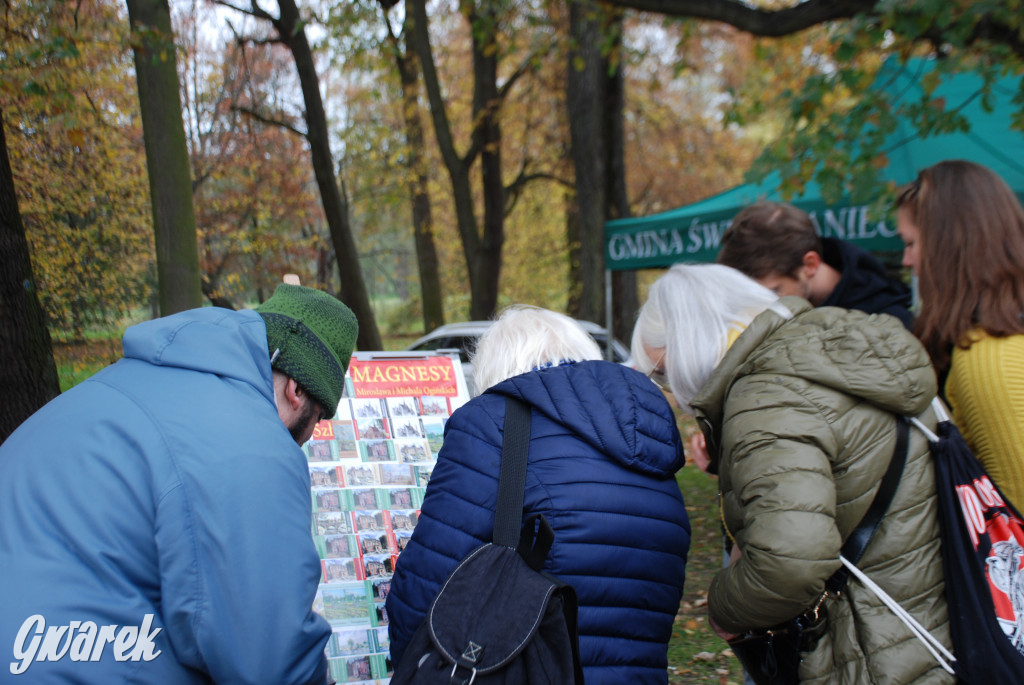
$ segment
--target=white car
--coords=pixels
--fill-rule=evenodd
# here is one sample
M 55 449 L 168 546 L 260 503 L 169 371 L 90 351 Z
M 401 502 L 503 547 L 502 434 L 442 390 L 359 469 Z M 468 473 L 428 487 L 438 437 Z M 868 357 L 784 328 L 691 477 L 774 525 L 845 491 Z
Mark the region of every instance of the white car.
M 442 325 L 409 345 L 406 349 L 416 351 L 458 350 L 469 392 L 471 397 L 480 394 L 473 380 L 473 368 L 470 356 L 475 349 L 478 340 L 485 330 L 491 325 L 492 321 L 470 321 Z M 604 353 L 609 334 L 606 329 L 592 322 L 581 320 L 576 321 L 592 336 Z M 629 349 L 617 340 L 612 339 L 613 362 L 630 364 Z

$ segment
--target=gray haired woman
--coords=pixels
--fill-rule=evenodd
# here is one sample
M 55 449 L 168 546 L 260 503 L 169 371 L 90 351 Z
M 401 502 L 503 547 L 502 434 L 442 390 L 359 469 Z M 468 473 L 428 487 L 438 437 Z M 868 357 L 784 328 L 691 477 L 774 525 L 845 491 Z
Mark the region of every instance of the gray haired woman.
M 476 379 L 484 392 L 454 412 L 447 423 L 443 445 L 431 476 L 413 536 L 398 560 L 387 602 L 391 655 L 395 663 L 422 657 L 409 649 L 411 638 L 449 574 L 468 553 L 491 538 L 496 507 L 507 398 L 515 398 L 530 406 L 532 418 L 523 515 L 542 514 L 553 528 L 555 540 L 543 568 L 574 587 L 579 600 L 580 657 L 587 685 L 664 685 L 668 682 L 667 649 L 682 594 L 690 535 L 685 505 L 674 474 L 683 464 L 683 449 L 668 401 L 643 375 L 628 367 L 601 360 L 598 346 L 578 323 L 563 314 L 535 307 L 515 306 L 505 310 L 481 338 L 475 360 Z
M 825 593 L 825 583 L 840 566 L 840 548 L 868 509 L 895 451 L 897 415 L 920 416 L 926 426 L 936 424 L 929 405 L 936 392 L 936 379 L 925 350 L 896 318 L 829 307 L 814 308 L 800 297 L 781 298 L 739 272 L 721 265 L 676 265 L 654 283 L 634 329 L 632 352 L 639 370 L 666 384 L 681 406 L 695 416 L 705 438 L 710 471 L 719 474 L 723 523 L 736 548 L 732 563 L 717 573 L 707 594 L 710 618 L 722 638 L 779 625 L 820 604 L 828 616 L 823 636 L 802 655 L 799 681 L 818 683 L 953 683 L 923 645 L 877 596 L 854 580 L 837 596 Z M 858 565 L 947 647 L 951 644 L 942 570 L 934 475 L 925 438 L 912 430 L 904 473 L 881 525 Z

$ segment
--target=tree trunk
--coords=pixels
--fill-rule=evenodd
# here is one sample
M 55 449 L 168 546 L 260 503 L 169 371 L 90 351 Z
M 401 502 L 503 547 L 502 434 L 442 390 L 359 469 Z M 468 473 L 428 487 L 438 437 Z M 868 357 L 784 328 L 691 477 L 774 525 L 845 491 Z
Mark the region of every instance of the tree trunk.
M 351 308 L 359 323 L 357 346 L 360 350 L 368 351 L 384 349 L 367 292 L 350 223 L 347 200 L 342 193 L 334 173 L 327 122 L 319 87 L 319 81 L 312 52 L 300 20 L 295 0 L 279 0 L 280 19 L 271 19 L 283 43 L 288 46 L 294 58 L 304 100 L 307 132 L 315 178 L 319 189 L 339 268 L 340 282 L 340 298 Z
M 578 308 L 570 312 L 573 316 L 597 322 L 604 322 L 604 248 L 603 231 L 608 207 L 607 152 L 605 114 L 608 98 L 607 61 L 601 55 L 603 15 L 596 5 L 588 2 L 572 2 L 570 9 L 570 29 L 572 48 L 569 58 L 567 93 L 570 128 L 571 155 L 575 171 L 577 240 L 570 236 L 570 259 L 579 265 L 580 288 Z
M 168 0 L 126 0 L 132 31 L 132 40 L 148 170 L 154 228 L 160 310 L 162 316 L 201 306 L 203 301 L 189 159 L 181 116 L 182 110 Z
M 497 301 L 497 287 L 500 269 L 503 220 L 497 221 L 488 214 L 487 235 L 481 240 L 474 208 L 469 169 L 481 146 L 481 117 L 474 117 L 473 143 L 464 157 L 460 157 L 455 148 L 429 40 L 428 20 L 424 0 L 409 0 L 413 10 L 413 39 L 416 53 L 419 58 L 438 145 L 451 181 L 458 227 L 469 277 L 471 297 L 470 316 L 474 319 L 486 319 L 493 316 Z M 484 39 L 473 31 L 474 77 L 478 80 L 481 75 L 477 70 L 477 57 Z M 484 201 L 494 204 L 493 195 Z M 479 102 L 474 96 L 474 111 Z M 488 170 L 488 179 L 494 175 Z
M 565 191 L 564 198 L 569 265 L 569 282 L 566 311 L 573 316 L 578 317 L 581 310 L 581 302 L 582 278 L 579 259 L 579 229 L 578 208 L 575 189 Z
M 626 218 L 631 215 L 626 182 L 624 116 L 625 97 L 624 88 L 625 82 L 621 59 L 614 59 L 616 66 L 612 71 L 605 70 L 607 81 L 606 125 L 608 186 L 607 197 L 609 202 L 606 219 Z M 629 346 L 635 321 L 639 306 L 636 271 L 612 271 L 612 326 L 615 337 Z M 611 33 L 615 38 L 610 49 L 621 53 L 622 19 L 623 11 L 614 11 L 611 20 Z M 603 225 L 601 235 L 603 245 Z
M 407 2 L 403 32 L 405 39 L 405 54 L 395 45 L 396 59 L 401 79 L 404 117 L 408 150 L 408 166 L 412 175 L 411 187 L 413 228 L 420 283 L 424 332 L 428 332 L 444 323 L 444 311 L 437 253 L 434 241 L 431 208 L 428 190 L 429 180 L 429 171 L 424 153 L 425 147 L 419 97 L 419 65 L 415 49 L 413 19 L 413 10 L 411 2 Z
M 502 174 L 501 152 L 502 142 L 500 122 L 501 97 L 498 90 L 497 78 L 498 58 L 497 32 L 498 20 L 494 12 L 494 5 L 488 0 L 482 0 L 476 10 L 468 12 L 473 42 L 474 96 L 473 104 L 475 131 L 479 141 L 481 182 L 484 209 L 483 238 L 477 258 L 470 267 L 477 271 L 471 306 L 472 319 L 487 319 L 494 315 L 497 305 L 504 237 L 505 203 L 506 194 Z
M 621 50 L 622 10 L 605 11 L 587 2 L 573 2 L 570 11 L 570 28 L 574 49 L 570 56 L 568 95 L 572 157 L 576 172 L 576 210 L 575 225 L 569 224 L 570 254 L 573 273 L 579 277 L 578 296 L 571 311 L 577 317 L 605 323 L 607 317 L 605 295 L 604 225 L 607 220 L 630 215 L 625 175 L 623 110 L 624 106 L 624 79 L 617 52 Z M 628 344 L 638 304 L 635 271 L 612 273 L 612 328 L 614 336 Z
M 0 366 L 0 444 L 30 415 L 60 393 L 59 380 L 52 352 L 51 340 L 33 278 L 29 249 L 22 220 L 19 212 L 0 110 L 0 356 L 4 361 Z

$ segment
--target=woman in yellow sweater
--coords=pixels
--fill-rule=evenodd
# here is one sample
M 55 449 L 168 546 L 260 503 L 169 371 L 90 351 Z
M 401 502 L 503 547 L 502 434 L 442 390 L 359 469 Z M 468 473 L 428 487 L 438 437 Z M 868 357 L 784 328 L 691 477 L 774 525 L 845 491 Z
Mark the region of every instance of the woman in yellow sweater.
M 898 231 L 905 244 L 903 265 L 912 268 L 918 277 L 922 305 L 914 330 L 929 352 L 957 424 L 968 443 L 1005 496 L 1020 510 L 1024 507 L 1024 209 L 1008 185 L 990 169 L 969 161 L 943 161 L 920 172 L 916 180 L 901 190 L 897 198 Z

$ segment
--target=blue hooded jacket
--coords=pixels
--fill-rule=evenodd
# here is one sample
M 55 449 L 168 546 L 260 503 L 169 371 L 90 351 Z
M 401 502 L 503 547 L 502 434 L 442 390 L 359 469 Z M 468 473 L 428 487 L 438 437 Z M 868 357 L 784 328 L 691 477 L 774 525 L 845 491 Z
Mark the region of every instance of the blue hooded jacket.
M 0 682 L 24 683 L 275 683 L 323 683 L 327 677 L 324 650 L 331 628 L 311 610 L 321 570 L 310 531 L 311 503 L 307 462 L 276 411 L 265 327 L 258 313 L 206 307 L 129 327 L 123 340 L 125 358 L 48 403 L 14 432 L 0 448 L 0 640 L 13 662 L 0 668 Z M 145 652 L 130 627 L 152 639 Z M 120 637 L 104 645 L 103 626 Z
M 543 513 L 554 530 L 555 540 L 544 568 L 575 588 L 578 595 L 581 657 L 587 685 L 667 683 L 667 646 L 681 598 L 691 530 L 675 474 L 685 461 L 672 410 L 657 387 L 637 371 L 602 360 L 546 368 L 505 380 L 457 410 L 446 424 L 444 444 L 428 485 L 419 520 L 408 545 L 399 557 L 387 603 L 392 658 L 397 664 L 443 582 L 463 557 L 491 538 L 496 503 L 506 396 L 518 397 L 532 407 L 532 425 L 523 514 Z

